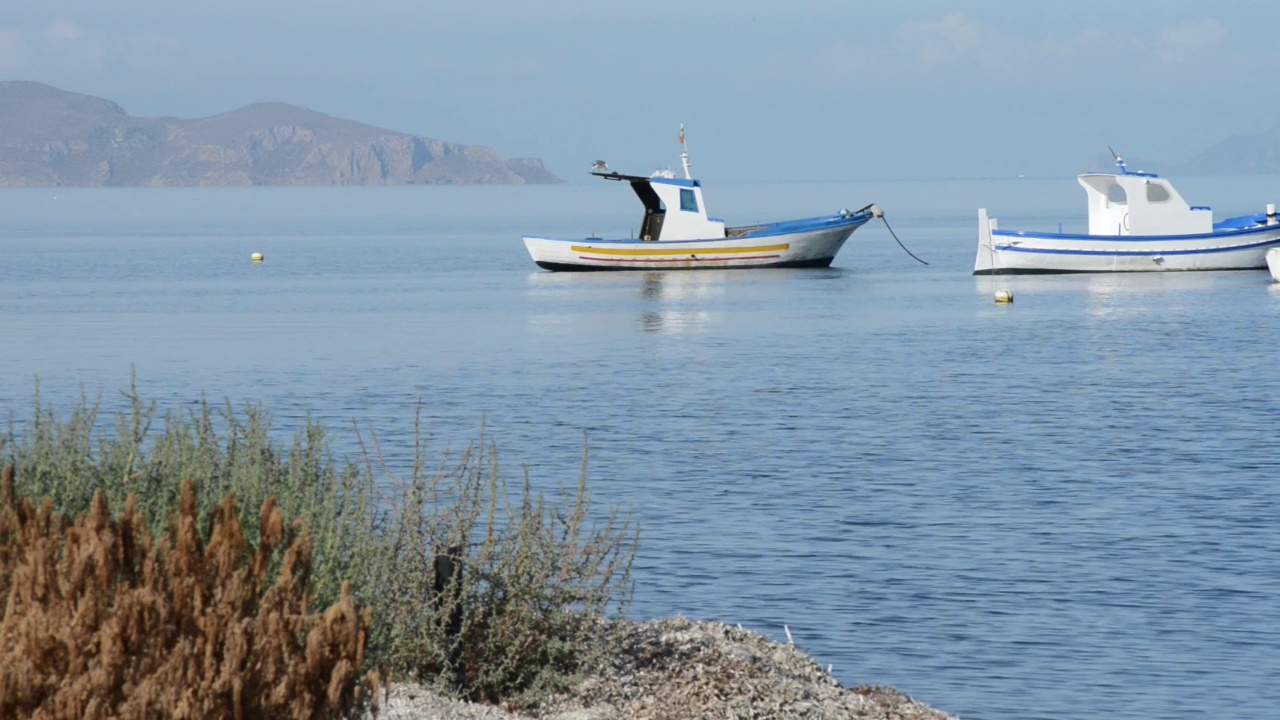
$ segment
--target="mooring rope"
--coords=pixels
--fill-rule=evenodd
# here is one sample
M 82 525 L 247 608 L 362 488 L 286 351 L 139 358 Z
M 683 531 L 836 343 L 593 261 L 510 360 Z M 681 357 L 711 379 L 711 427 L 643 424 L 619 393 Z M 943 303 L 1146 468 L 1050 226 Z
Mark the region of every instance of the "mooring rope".
M 922 264 L 929 265 L 929 263 L 923 260 L 910 251 L 900 240 L 890 225 L 885 215 L 884 211 L 872 202 L 857 212 L 870 211 L 873 217 L 878 217 L 883 221 L 892 236 L 900 247 L 911 257 Z

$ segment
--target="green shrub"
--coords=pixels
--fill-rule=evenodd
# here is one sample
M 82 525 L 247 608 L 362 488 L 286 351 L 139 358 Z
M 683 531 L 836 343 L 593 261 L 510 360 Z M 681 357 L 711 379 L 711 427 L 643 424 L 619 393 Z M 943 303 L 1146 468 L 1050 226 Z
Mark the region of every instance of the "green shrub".
M 561 689 L 585 661 L 583 629 L 596 616 L 625 613 L 632 591 L 630 568 L 639 533 L 628 517 L 615 511 L 601 517 L 591 511 L 585 455 L 575 484 L 549 499 L 535 489 L 526 472 L 518 489 L 510 489 L 485 430 L 459 455 L 430 461 L 420 427 L 415 420 L 412 468 L 401 475 L 389 471 L 377 441 L 355 434 L 365 452 L 356 461 L 334 461 L 325 429 L 308 420 L 285 449 L 274 442 L 270 415 L 260 408 L 202 403 L 188 414 L 158 416 L 155 404 L 143 401 L 135 387 L 125 393 L 126 409 L 104 421 L 101 401 L 84 398 L 63 418 L 42 403 L 37 389 L 32 417 L 0 438 L 0 451 L 17 469 L 18 493 L 50 499 L 54 511 L 69 516 L 89 510 L 99 489 L 111 507 L 123 507 L 128 496 L 136 496 L 139 522 L 159 535 L 182 495 L 183 481 L 194 481 L 195 512 L 207 523 L 223 497 L 232 492 L 240 502 L 240 521 L 249 536 L 259 533 L 260 516 L 247 510 L 272 499 L 285 514 L 306 522 L 312 541 L 312 600 L 321 607 L 337 602 L 347 581 L 356 601 L 374 612 L 365 665 L 432 684 L 462 697 L 530 708 L 549 692 Z M 280 549 L 267 561 L 277 569 L 284 560 Z
M 448 472 L 432 476 L 432 482 L 409 482 L 394 521 L 394 551 L 388 596 L 397 600 L 382 607 L 392 620 L 383 627 L 394 633 L 385 639 L 391 667 L 412 671 L 419 680 L 445 679 L 460 687 L 470 699 L 530 708 L 548 693 L 563 689 L 565 680 L 586 660 L 584 635 L 592 618 L 625 611 L 631 592 L 630 564 L 635 552 L 636 532 L 616 511 L 597 525 L 590 520 L 585 457 L 575 490 L 563 490 L 558 503 L 550 504 L 533 491 L 528 477 L 512 503 L 494 454 L 481 437 Z M 441 577 L 440 557 L 456 556 L 459 575 Z

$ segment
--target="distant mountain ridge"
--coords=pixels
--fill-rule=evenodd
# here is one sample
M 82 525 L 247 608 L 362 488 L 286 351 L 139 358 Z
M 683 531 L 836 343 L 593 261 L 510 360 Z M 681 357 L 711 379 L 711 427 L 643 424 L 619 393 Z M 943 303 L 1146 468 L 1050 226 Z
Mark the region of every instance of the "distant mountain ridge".
M 448 142 L 379 128 L 282 103 L 260 103 L 208 118 L 194 119 L 132 117 L 114 102 L 33 82 L 0 81 L 0 186 L 153 186 L 519 184 L 563 182 L 534 158 L 502 159 L 494 149 Z
M 1125 156 L 1126 166 L 1131 170 L 1138 170 L 1172 176 L 1223 176 L 1280 174 L 1280 123 L 1261 134 L 1250 136 L 1233 136 L 1220 141 L 1186 162 L 1180 164 L 1163 162 Z M 1090 164 L 1089 171 L 1113 172 L 1115 166 L 1114 158 L 1108 153 L 1100 153 Z

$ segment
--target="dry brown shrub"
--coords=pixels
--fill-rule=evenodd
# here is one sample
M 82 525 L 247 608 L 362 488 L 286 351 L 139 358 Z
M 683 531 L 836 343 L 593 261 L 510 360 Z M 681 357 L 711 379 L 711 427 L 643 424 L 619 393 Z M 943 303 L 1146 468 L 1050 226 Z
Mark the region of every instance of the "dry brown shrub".
M 156 542 L 146 529 L 132 497 L 119 521 L 112 521 L 104 494 L 97 492 L 91 510 L 70 520 L 55 514 L 46 500 L 40 509 L 14 492 L 13 469 L 8 467 L 0 487 L 0 667 L 0 718 L 90 719 L 95 718 L 336 718 L 350 715 L 377 692 L 377 676 L 359 677 L 371 616 L 358 610 L 345 584 L 338 602 L 321 614 L 308 613 L 311 543 L 309 534 L 288 529 L 283 514 L 271 500 L 264 503 L 259 542 L 253 548 L 243 536 L 233 495 L 227 495 L 218 507 L 207 547 L 198 533 L 195 489 L 187 482 L 168 532 Z

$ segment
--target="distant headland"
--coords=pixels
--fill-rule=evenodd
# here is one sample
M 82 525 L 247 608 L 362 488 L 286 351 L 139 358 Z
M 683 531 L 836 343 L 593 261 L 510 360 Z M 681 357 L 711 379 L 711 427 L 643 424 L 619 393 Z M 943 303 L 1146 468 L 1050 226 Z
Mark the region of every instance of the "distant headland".
M 535 184 L 563 182 L 535 158 L 504 159 L 491 148 L 458 144 L 379 128 L 282 103 L 253 104 L 227 113 L 200 119 L 131 117 L 115 102 L 58 89 L 36 82 L 0 81 L 0 187 L 49 186 L 200 186 L 469 184 Z
M 1215 143 L 1202 152 L 1183 163 L 1173 163 L 1132 155 L 1124 154 L 1128 169 L 1158 173 L 1169 176 L 1236 176 L 1280 174 L 1280 123 L 1259 134 L 1250 136 L 1232 136 Z M 1115 165 L 1112 152 L 1100 152 L 1087 167 L 1091 171 L 1113 172 Z M 1118 147 L 1114 149 L 1123 153 L 1124 148 Z

